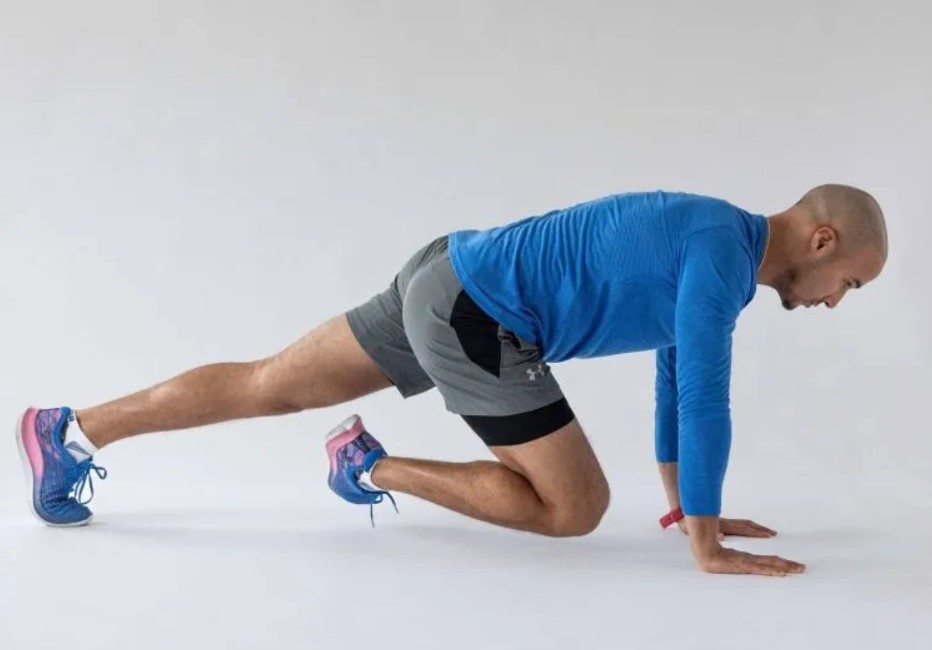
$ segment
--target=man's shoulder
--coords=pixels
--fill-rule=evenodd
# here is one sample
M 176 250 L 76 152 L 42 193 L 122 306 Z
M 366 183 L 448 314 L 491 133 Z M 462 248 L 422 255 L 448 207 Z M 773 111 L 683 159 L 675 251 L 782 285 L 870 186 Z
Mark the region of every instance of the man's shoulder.
M 682 196 L 679 200 L 682 209 L 688 214 L 687 227 L 689 233 L 711 228 L 722 228 L 721 236 L 728 236 L 726 231 L 731 230 L 732 236 L 740 234 L 741 228 L 741 218 L 745 212 L 734 204 L 724 199 L 708 196 L 691 194 Z

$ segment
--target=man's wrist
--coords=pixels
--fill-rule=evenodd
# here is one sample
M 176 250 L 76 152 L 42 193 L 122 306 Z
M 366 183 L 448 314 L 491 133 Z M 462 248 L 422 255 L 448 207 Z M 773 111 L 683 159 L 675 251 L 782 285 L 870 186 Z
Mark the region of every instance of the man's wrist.
M 674 461 L 672 462 L 658 462 L 658 466 L 670 510 L 674 510 L 680 506 L 678 482 L 678 463 Z
M 695 558 L 703 558 L 716 553 L 721 549 L 719 538 L 719 516 L 692 516 L 688 515 L 685 517 L 689 531 L 690 545 Z
M 674 524 L 679 522 L 684 519 L 684 514 L 681 508 L 677 505 L 676 507 L 672 507 L 670 511 L 661 517 L 659 521 L 661 527 L 665 529 Z

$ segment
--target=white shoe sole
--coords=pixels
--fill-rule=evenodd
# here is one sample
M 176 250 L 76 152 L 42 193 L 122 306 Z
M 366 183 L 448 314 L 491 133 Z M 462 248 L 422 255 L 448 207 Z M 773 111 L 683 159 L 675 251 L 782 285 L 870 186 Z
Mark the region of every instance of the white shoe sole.
M 356 423 L 360 418 L 360 416 L 355 414 L 348 417 L 336 427 L 327 434 L 325 438 L 325 443 L 329 442 L 344 433 L 351 430 Z
M 25 412 L 17 419 L 15 433 L 18 449 L 24 473 L 27 490 L 27 501 L 30 511 L 36 519 L 46 526 L 54 528 L 67 528 L 84 526 L 90 523 L 93 518 L 93 514 L 86 519 L 78 522 L 62 524 L 49 522 L 42 518 L 36 510 L 33 498 L 35 479 L 31 464 L 22 439 L 22 423 Z

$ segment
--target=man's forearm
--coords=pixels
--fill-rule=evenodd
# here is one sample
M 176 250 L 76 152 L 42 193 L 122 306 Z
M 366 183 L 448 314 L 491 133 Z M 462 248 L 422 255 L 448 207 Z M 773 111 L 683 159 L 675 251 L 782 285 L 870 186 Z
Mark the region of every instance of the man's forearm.
M 767 528 L 745 520 L 721 520 L 719 516 L 687 516 L 676 524 L 682 532 L 688 534 L 690 549 L 695 560 L 702 570 L 711 573 L 752 573 L 770 575 L 786 575 L 790 573 L 802 573 L 805 569 L 804 565 L 773 556 L 757 556 L 723 547 L 721 541 L 726 533 L 722 528 L 722 523 L 727 522 L 733 534 L 755 537 L 769 537 L 777 533 Z M 678 462 L 658 462 L 658 467 L 671 511 L 681 506 L 679 491 Z
M 718 535 L 719 517 L 689 517 L 677 523 L 682 532 L 690 531 L 692 551 L 697 560 L 718 548 L 718 541 L 721 537 Z M 658 463 L 659 470 L 669 505 L 671 511 L 681 506 L 680 502 L 678 484 L 678 462 Z M 697 534 L 691 534 L 694 529 Z
M 678 483 L 678 462 L 669 462 L 665 463 L 661 462 L 658 466 L 666 495 L 671 510 L 678 508 L 680 505 L 680 501 Z

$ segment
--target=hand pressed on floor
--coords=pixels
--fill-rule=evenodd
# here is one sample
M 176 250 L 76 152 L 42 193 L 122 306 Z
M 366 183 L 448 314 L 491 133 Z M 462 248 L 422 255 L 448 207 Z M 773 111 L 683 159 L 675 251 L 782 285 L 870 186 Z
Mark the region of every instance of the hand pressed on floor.
M 750 520 L 742 519 L 731 519 L 719 518 L 719 524 L 718 539 L 721 541 L 726 536 L 733 536 L 757 538 L 769 538 L 777 535 L 777 531 Z M 683 534 L 689 534 L 685 518 L 676 523 Z
M 719 546 L 719 548 L 696 559 L 702 570 L 709 573 L 730 574 L 751 574 L 782 577 L 791 574 L 799 574 L 805 572 L 805 565 L 787 559 L 772 555 L 768 556 L 753 554 Z
M 772 537 L 776 531 L 747 520 L 735 520 L 721 519 L 716 516 L 688 516 L 683 520 L 685 531 L 690 537 L 690 546 L 698 566 L 705 572 L 724 574 L 751 574 L 771 576 L 781 576 L 803 573 L 806 567 L 800 563 L 773 555 L 757 555 L 724 547 L 720 543 L 723 533 L 736 534 L 752 537 Z

